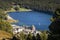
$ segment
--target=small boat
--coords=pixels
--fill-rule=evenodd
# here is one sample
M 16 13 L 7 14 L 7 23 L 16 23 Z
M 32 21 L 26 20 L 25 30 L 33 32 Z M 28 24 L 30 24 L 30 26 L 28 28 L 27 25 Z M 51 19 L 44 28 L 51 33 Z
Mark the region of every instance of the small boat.
M 39 25 L 41 25 L 40 22 Z

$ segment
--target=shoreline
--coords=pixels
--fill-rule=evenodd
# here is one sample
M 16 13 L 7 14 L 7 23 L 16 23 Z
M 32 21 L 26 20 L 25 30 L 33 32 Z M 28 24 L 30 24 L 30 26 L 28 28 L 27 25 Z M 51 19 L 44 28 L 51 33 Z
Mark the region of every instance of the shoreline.
M 8 20 L 7 21 L 11 23 L 14 23 L 19 21 L 14 19 L 13 19 L 8 13 L 7 18 Z M 18 12 L 30 11 L 33 11 L 31 9 L 21 8 L 19 8 Z M 16 12 L 17 11 L 13 8 L 10 9 L 12 10 L 4 11 L 6 13 L 12 12 Z
M 11 17 L 12 16 L 7 15 L 7 21 L 10 23 L 14 23 L 19 22 Z
M 18 12 L 30 11 L 33 11 L 31 9 L 21 8 L 19 8 Z M 15 12 L 17 11 L 13 8 L 10 9 L 12 10 L 5 11 L 5 13 L 11 12 Z
M 14 23 L 19 21 L 14 19 L 8 14 L 9 18 L 8 16 L 9 20 L 7 20 L 11 23 Z M 13 10 L 5 11 L 6 13 L 13 12 L 17 12 L 16 10 L 12 9 Z M 17 11 L 19 12 L 21 11 Z M 22 12 L 24 12 L 23 10 Z M 31 10 L 30 9 L 30 11 L 31 11 Z

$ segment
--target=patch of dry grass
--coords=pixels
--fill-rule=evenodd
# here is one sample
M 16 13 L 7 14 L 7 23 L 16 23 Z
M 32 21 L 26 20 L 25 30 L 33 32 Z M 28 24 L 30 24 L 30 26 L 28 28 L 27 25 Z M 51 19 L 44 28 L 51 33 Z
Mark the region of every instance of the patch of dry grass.
M 0 40 L 2 40 L 4 38 L 11 38 L 12 36 L 13 35 L 4 31 L 1 31 L 0 29 Z

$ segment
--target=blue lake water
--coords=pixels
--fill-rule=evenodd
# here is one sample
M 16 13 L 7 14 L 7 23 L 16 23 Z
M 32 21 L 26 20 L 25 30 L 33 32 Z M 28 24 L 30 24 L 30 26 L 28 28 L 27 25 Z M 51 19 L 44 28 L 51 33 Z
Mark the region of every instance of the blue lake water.
M 50 18 L 53 16 L 46 13 L 39 12 L 33 11 L 29 11 L 31 12 L 10 12 L 9 15 L 13 18 L 19 21 L 17 24 L 18 25 L 29 25 L 27 26 L 35 25 L 36 29 L 41 30 L 48 30 L 48 26 L 49 26 L 51 22 L 50 19 Z

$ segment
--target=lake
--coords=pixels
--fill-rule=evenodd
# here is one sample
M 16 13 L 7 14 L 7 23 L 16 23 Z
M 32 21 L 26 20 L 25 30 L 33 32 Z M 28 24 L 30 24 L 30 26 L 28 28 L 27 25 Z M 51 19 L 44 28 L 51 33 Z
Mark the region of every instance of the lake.
M 35 11 L 29 11 L 27 12 L 10 12 L 9 15 L 13 18 L 19 21 L 19 22 L 15 24 L 20 25 L 25 25 L 29 26 L 34 25 L 35 26 L 37 30 L 48 30 L 48 28 L 51 23 L 50 18 L 53 16 L 48 14 L 50 13 L 39 12 Z

